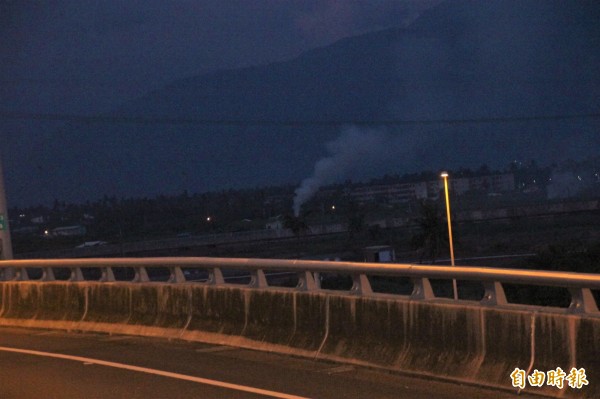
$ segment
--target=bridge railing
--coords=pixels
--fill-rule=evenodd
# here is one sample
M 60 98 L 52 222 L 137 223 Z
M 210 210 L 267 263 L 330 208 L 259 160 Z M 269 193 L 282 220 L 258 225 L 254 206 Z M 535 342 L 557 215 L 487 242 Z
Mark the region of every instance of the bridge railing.
M 382 263 L 366 263 L 327 261 L 235 258 L 175 257 L 156 258 L 105 258 L 83 259 L 41 259 L 0 261 L 0 281 L 30 281 L 30 274 L 38 276 L 37 281 L 48 282 L 56 280 L 55 273 L 57 269 L 68 270 L 68 280 L 72 282 L 87 281 L 85 269 L 99 270 L 97 281 L 107 283 L 116 282 L 114 270 L 123 268 L 133 270 L 131 279 L 125 280 L 134 283 L 150 282 L 148 269 L 168 269 L 168 276 L 162 283 L 179 284 L 190 283 L 186 271 L 201 269 L 207 271 L 207 277 L 200 282 L 194 280 L 194 284 L 206 284 L 220 286 L 227 284 L 223 271 L 228 270 L 242 271 L 250 275 L 248 287 L 258 289 L 268 289 L 270 285 L 267 278 L 269 271 L 285 272 L 297 276 L 297 285 L 289 289 L 314 292 L 322 290 L 320 274 L 335 273 L 351 276 L 352 285 L 349 291 L 352 295 L 369 296 L 383 295 L 372 289 L 369 276 L 398 277 L 408 278 L 413 286 L 409 298 L 413 300 L 437 300 L 430 279 L 452 279 L 479 282 L 483 287 L 484 293 L 479 302 L 483 306 L 508 306 L 503 284 L 515 284 L 566 288 L 570 294 L 568 312 L 600 315 L 592 290 L 600 290 L 600 275 L 579 273 L 464 266 L 440 266 Z

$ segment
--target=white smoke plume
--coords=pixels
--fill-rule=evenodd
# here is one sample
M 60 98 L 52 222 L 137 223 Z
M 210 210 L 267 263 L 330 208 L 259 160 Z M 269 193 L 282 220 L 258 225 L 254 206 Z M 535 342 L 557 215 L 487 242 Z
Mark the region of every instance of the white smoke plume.
M 330 184 L 349 175 L 347 174 L 357 167 L 368 167 L 369 163 L 379 156 L 386 157 L 388 139 L 386 133 L 378 130 L 366 130 L 352 126 L 344 129 L 339 137 L 335 140 L 325 145 L 330 155 L 316 162 L 313 175 L 303 180 L 300 185 L 295 191 L 293 206 L 294 216 L 299 216 L 301 206 L 313 196 L 322 185 Z

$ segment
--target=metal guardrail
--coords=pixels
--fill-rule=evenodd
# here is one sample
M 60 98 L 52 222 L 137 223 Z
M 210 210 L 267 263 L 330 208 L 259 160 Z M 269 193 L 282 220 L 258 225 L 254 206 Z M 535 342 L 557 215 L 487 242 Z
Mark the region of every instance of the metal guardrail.
M 368 276 L 408 277 L 414 285 L 409 299 L 420 300 L 431 300 L 436 298 L 429 279 L 454 279 L 480 282 L 483 286 L 484 293 L 480 303 L 487 306 L 508 305 L 502 283 L 558 287 L 566 288 L 570 292 L 571 302 L 568 309 L 570 313 L 600 314 L 592 289 L 600 289 L 600 275 L 569 272 L 559 272 L 460 266 L 442 266 L 378 263 L 268 259 L 233 258 L 179 257 L 164 257 L 160 258 L 120 258 L 12 260 L 0 261 L 0 281 L 22 281 L 29 280 L 28 269 L 40 269 L 42 273 L 38 281 L 46 282 L 55 281 L 54 269 L 70 269 L 70 275 L 68 280 L 73 282 L 86 281 L 81 269 L 99 269 L 102 275 L 97 281 L 106 283 L 115 282 L 114 268 L 130 268 L 135 271 L 131 283 L 150 282 L 147 269 L 158 268 L 168 268 L 170 275 L 166 283 L 189 283 L 184 272 L 185 269 L 202 269 L 208 272 L 208 280 L 199 284 L 220 285 L 227 284 L 222 270 L 240 270 L 250 273 L 250 281 L 248 287 L 260 289 L 269 288 L 265 272 L 272 271 L 293 273 L 298 275 L 298 285 L 293 289 L 303 291 L 321 291 L 319 275 L 323 273 L 337 273 L 351 276 L 353 284 L 349 293 L 362 296 L 383 295 L 373 291 Z

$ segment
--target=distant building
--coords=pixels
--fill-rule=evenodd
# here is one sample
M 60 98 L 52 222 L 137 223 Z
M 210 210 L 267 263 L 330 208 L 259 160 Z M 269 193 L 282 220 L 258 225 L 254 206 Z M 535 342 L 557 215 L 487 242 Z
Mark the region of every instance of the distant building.
M 427 185 L 424 181 L 417 183 L 400 183 L 376 185 L 367 185 L 354 188 L 349 195 L 357 201 L 363 203 L 380 201 L 391 204 L 404 203 L 408 202 L 414 199 L 423 199 L 427 198 Z
M 373 263 L 382 262 L 395 262 L 395 252 L 392 246 L 385 245 L 381 245 L 379 246 L 372 246 L 363 248 L 363 251 L 365 262 Z
M 52 236 L 84 236 L 86 233 L 86 227 L 84 226 L 79 225 L 75 225 L 73 226 L 69 226 L 59 227 L 51 230 L 51 232 L 50 232 Z
M 511 172 L 506 174 L 502 174 L 482 176 L 469 178 L 469 190 L 492 193 L 500 193 L 512 191 L 515 189 L 515 181 L 514 176 Z
M 585 183 L 578 174 L 570 172 L 554 172 L 547 187 L 547 195 L 549 199 L 564 198 L 574 197 L 580 193 L 585 187 Z
M 76 248 L 84 248 L 100 246 L 108 244 L 107 243 L 107 242 L 97 240 L 99 241 L 87 241 L 82 244 L 75 247 Z
M 442 179 L 411 183 L 401 183 L 370 185 L 364 185 L 353 188 L 348 195 L 360 203 L 381 202 L 392 204 L 406 203 L 412 200 L 431 199 L 437 199 L 444 190 L 444 184 Z M 502 174 L 473 177 L 458 177 L 449 179 L 449 189 L 456 195 L 462 195 L 469 191 L 473 191 L 491 193 L 500 193 L 513 191 L 515 188 L 515 179 L 512 173 Z
M 93 215 L 86 213 L 83 214 L 83 219 L 86 221 L 90 221 L 95 219 L 95 217 Z
M 24 227 L 20 227 L 12 229 L 12 233 L 18 235 L 31 235 L 39 233 L 39 227 L 37 226 L 22 226 Z
M 431 199 L 435 199 L 439 198 L 440 194 L 440 193 L 444 188 L 444 186 L 443 181 L 439 180 L 434 180 L 436 181 L 430 181 L 426 182 L 426 186 L 427 196 L 426 198 Z
M 29 221 L 34 224 L 42 224 L 46 222 L 46 220 L 44 216 L 36 216 L 38 217 L 34 217 Z
M 449 189 L 457 195 L 461 195 L 465 193 L 471 189 L 471 178 L 459 177 L 449 179 Z M 443 189 L 443 183 L 444 182 L 440 181 L 441 185 Z
M 359 184 L 354 186 L 321 188 L 317 196 L 324 198 L 335 196 L 340 196 L 348 197 L 359 203 L 374 203 L 401 204 L 416 200 L 423 200 L 427 199 L 436 200 L 443 196 L 444 182 L 441 178 L 435 180 L 401 183 Z M 515 191 L 515 178 L 513 173 L 504 173 L 483 176 L 469 177 L 452 177 L 448 178 L 449 188 L 453 195 L 462 195 L 468 192 L 477 192 L 493 194 Z
M 280 230 L 284 229 L 284 223 L 283 218 L 281 215 L 277 215 L 277 216 L 269 218 L 265 225 L 265 228 L 271 230 Z

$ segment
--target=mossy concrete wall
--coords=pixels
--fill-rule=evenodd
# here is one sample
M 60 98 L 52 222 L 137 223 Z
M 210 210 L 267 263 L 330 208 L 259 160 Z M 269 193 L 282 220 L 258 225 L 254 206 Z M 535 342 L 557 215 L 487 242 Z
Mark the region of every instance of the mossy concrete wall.
M 567 386 L 561 390 L 550 386 L 524 389 L 556 397 L 600 398 L 600 318 L 515 307 L 483 307 L 476 303 L 443 301 L 414 301 L 397 297 L 362 297 L 328 292 L 308 293 L 282 289 L 257 290 L 244 287 L 191 284 L 63 282 L 1 282 L 0 287 L 0 325 L 91 331 L 177 338 L 244 347 L 340 361 L 512 390 L 510 374 L 514 369 L 549 371 L 560 367 L 568 373 L 572 367 L 585 368 L 589 385 L 579 390 Z

